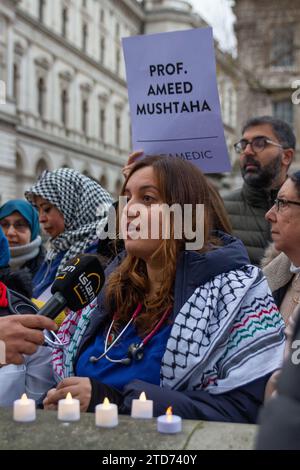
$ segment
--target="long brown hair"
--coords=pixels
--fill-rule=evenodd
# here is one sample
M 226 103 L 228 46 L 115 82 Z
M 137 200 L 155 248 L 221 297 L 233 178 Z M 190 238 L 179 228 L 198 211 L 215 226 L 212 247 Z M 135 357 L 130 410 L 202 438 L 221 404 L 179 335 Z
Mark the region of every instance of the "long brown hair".
M 176 264 L 179 253 L 184 250 L 186 240 L 184 232 L 181 239 L 175 239 L 171 219 L 171 239 L 163 239 L 160 246 L 153 255 L 154 259 L 159 259 L 163 269 L 163 278 L 158 291 L 151 298 L 147 297 L 149 290 L 149 283 L 147 274 L 146 263 L 142 260 L 128 253 L 120 265 L 111 275 L 107 283 L 106 294 L 107 306 L 111 314 L 115 314 L 116 321 L 113 328 L 117 329 L 118 325 L 128 322 L 139 302 L 143 304 L 143 309 L 135 321 L 139 334 L 145 334 L 149 332 L 167 309 L 172 306 L 174 298 L 173 291 L 176 269 Z M 122 188 L 121 195 L 123 195 L 127 182 L 134 173 L 146 167 L 152 167 L 157 180 L 159 189 L 163 202 L 171 206 L 176 203 L 183 209 L 185 204 L 191 204 L 193 213 L 193 231 L 196 227 L 196 204 L 204 204 L 204 243 L 201 252 L 207 251 L 220 243 L 211 234 L 216 216 L 217 205 L 212 205 L 210 186 L 202 172 L 192 164 L 177 158 L 169 157 L 145 157 L 133 166 Z

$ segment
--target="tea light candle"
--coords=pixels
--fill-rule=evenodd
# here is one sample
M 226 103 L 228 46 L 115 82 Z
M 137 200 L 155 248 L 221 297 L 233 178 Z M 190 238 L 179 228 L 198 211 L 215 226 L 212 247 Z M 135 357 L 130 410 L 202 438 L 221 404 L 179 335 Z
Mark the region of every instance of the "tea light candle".
M 182 421 L 181 417 L 172 414 L 172 407 L 169 407 L 167 410 L 165 415 L 162 415 L 158 417 L 157 422 L 157 428 L 158 432 L 165 433 L 177 433 L 181 431 L 182 429 Z
M 100 404 L 96 406 L 95 418 L 95 422 L 96 426 L 109 428 L 114 427 L 118 425 L 118 412 L 117 405 L 109 402 L 108 398 L 104 398 L 103 404 Z
M 64 421 L 76 421 L 80 419 L 80 401 L 77 399 L 72 398 L 72 397 L 71 393 L 68 393 L 65 399 L 63 399 L 59 400 L 58 405 L 58 419 Z
M 153 401 L 151 400 L 147 400 L 146 397 L 145 392 L 142 392 L 139 398 L 140 399 L 133 399 L 132 402 L 131 413 L 131 417 L 136 418 L 152 418 L 153 416 Z
M 22 399 L 15 400 L 13 406 L 13 419 L 18 422 L 31 422 L 35 420 L 36 418 L 36 405 L 34 400 L 32 399 L 28 399 L 26 394 L 24 393 L 21 398 Z

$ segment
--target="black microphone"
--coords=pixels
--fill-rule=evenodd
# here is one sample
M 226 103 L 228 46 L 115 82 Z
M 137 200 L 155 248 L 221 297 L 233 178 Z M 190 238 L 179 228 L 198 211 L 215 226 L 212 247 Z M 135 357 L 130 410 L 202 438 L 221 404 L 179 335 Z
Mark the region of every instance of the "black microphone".
M 51 292 L 53 295 L 38 312 L 38 314 L 54 319 L 66 306 L 72 311 L 77 311 L 89 305 L 97 296 L 104 284 L 105 280 L 105 275 L 101 263 L 96 255 L 85 254 L 81 254 L 70 260 L 62 270 L 57 274 L 54 282 L 51 288 Z

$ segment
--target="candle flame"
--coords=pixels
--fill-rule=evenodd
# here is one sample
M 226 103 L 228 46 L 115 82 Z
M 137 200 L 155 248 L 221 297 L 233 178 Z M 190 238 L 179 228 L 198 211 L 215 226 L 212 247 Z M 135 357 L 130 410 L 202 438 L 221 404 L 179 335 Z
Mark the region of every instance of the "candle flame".
M 173 415 L 172 410 L 172 406 L 169 406 L 166 411 L 167 420 L 168 422 L 172 421 L 172 417 Z
M 148 400 L 146 399 L 146 395 L 145 392 L 142 392 L 140 395 L 139 400 L 144 401 Z
M 72 396 L 70 392 L 68 392 L 66 397 L 66 401 L 67 403 L 71 403 L 72 401 Z
M 23 395 L 22 393 L 21 400 L 23 402 L 24 402 L 28 400 L 28 398 L 25 392 Z
M 109 399 L 106 397 L 105 396 L 103 403 L 103 407 L 108 408 L 110 404 Z

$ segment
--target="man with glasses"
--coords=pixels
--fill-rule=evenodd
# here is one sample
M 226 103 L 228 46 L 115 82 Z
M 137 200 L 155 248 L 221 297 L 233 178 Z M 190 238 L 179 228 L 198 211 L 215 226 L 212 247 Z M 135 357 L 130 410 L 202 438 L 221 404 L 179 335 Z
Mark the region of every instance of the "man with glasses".
M 296 140 L 292 129 L 286 122 L 269 116 L 251 118 L 243 127 L 241 140 L 235 144 L 235 150 L 240 156 L 240 164 L 241 172 L 244 182 L 242 187 L 224 196 L 224 202 L 232 224 L 234 235 L 243 241 L 247 249 L 250 259 L 253 264 L 259 265 L 264 253 L 265 248 L 271 240 L 270 228 L 269 224 L 265 219 L 265 214 L 273 205 L 279 189 L 286 179 L 288 170 L 295 152 Z

